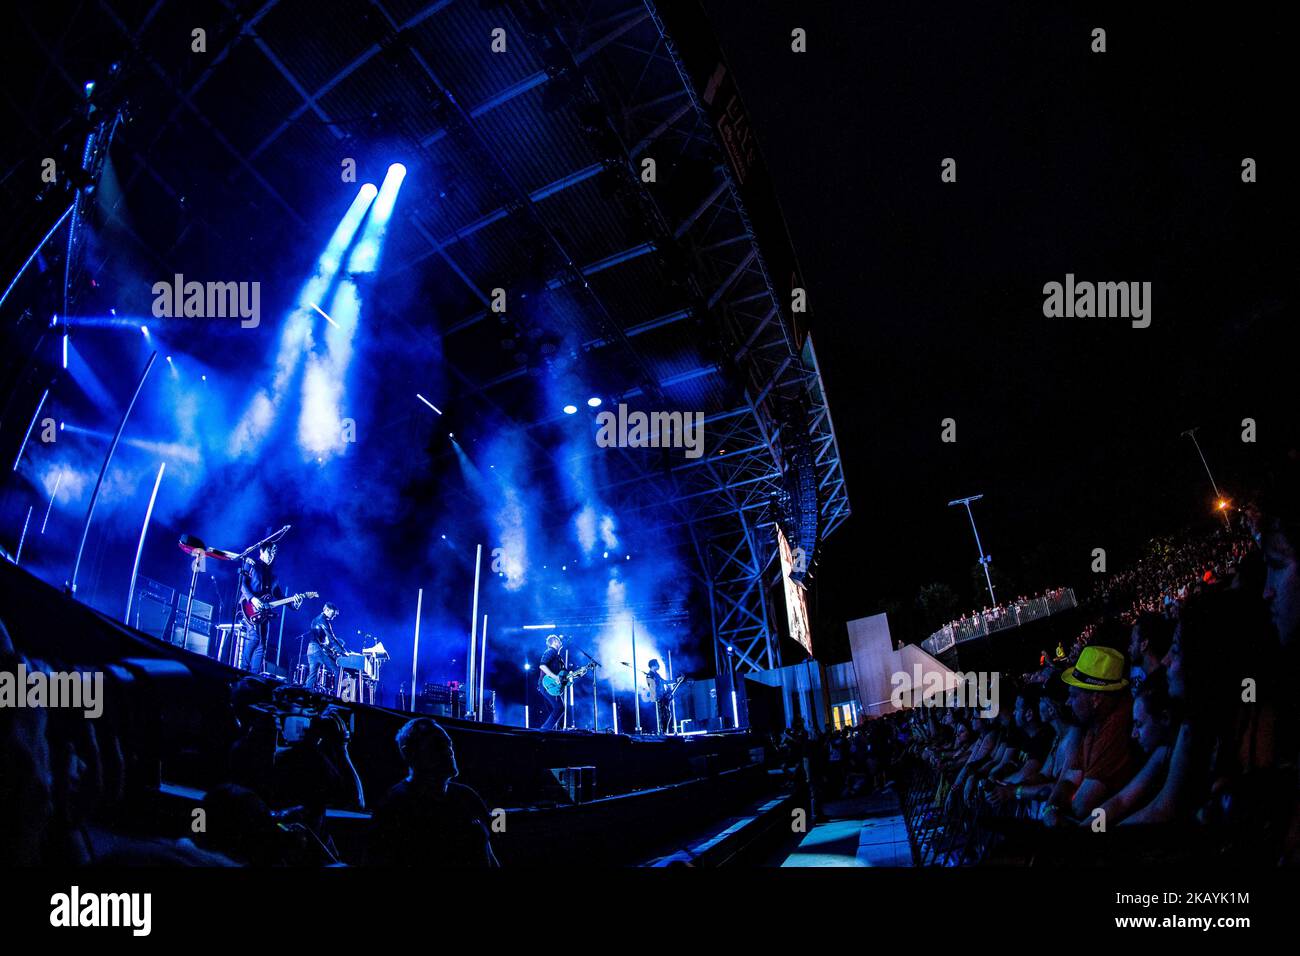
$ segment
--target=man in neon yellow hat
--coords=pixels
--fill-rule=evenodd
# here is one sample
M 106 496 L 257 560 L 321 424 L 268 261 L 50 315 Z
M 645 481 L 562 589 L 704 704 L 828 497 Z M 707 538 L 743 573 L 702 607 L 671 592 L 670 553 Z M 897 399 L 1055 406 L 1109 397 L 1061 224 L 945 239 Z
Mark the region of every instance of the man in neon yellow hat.
M 1064 670 L 1061 680 L 1070 687 L 1069 697 L 1071 709 L 1085 732 L 1077 755 L 1058 783 L 1045 808 L 1044 819 L 1053 822 L 1061 813 L 1087 823 L 1090 812 L 1120 790 L 1140 767 L 1133 749 L 1131 733 L 1131 697 L 1125 691 L 1128 686 L 1125 655 L 1113 647 L 1088 645 L 1082 649 L 1077 664 Z

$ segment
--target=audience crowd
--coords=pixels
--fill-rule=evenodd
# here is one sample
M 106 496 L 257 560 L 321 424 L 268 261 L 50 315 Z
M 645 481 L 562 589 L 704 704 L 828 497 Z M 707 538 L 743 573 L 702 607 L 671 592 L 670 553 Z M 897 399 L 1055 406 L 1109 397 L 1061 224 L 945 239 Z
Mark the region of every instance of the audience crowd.
M 1070 649 L 1040 656 L 1039 667 L 1000 695 L 1015 706 L 992 715 L 961 707 L 922 707 L 907 711 L 907 739 L 894 765 L 908 776 L 905 809 L 920 863 L 954 864 L 999 861 L 1113 862 L 1132 859 L 1166 862 L 1202 859 L 1271 864 L 1300 862 L 1300 803 L 1297 799 L 1297 705 L 1283 687 L 1294 670 L 1300 625 L 1300 580 L 1296 560 L 1300 529 L 1291 489 L 1243 512 L 1239 526 L 1204 536 L 1160 539 L 1136 566 L 1107 578 L 1086 606 L 1095 616 Z
M 458 771 L 451 739 L 430 717 L 416 717 L 401 727 L 393 744 L 408 774 L 376 799 L 366 793 L 351 757 L 348 711 L 327 705 L 304 690 L 247 676 L 233 684 L 227 720 L 214 722 L 229 743 L 225 781 L 207 790 L 196 807 L 176 815 L 186 837 L 141 837 L 138 833 L 167 830 L 156 817 L 165 815 L 161 794 L 143 795 L 127 779 L 142 755 L 132 753 L 122 727 L 112 720 L 89 721 L 61 709 L 0 707 L 0 865 L 70 865 L 329 866 L 347 863 L 410 866 L 496 867 L 497 861 L 491 844 L 489 812 L 474 790 L 455 781 Z M 337 846 L 327 810 L 374 810 L 347 860 Z M 52 672 L 48 663 L 19 655 L 0 622 L 0 669 Z

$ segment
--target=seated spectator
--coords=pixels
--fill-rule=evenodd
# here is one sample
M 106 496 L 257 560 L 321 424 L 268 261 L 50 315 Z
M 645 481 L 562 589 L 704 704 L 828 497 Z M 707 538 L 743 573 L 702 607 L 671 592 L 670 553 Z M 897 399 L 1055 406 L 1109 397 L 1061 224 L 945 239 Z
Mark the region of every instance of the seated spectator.
M 47 712 L 45 708 L 22 708 L 0 707 L 0 865 L 9 866 L 37 865 L 43 862 L 43 844 L 55 815 L 54 786 L 50 752 L 46 737 Z M 0 622 L 0 670 L 15 672 L 20 662 L 29 667 L 34 665 L 17 655 L 4 625 Z
M 1274 505 L 1274 513 L 1266 514 L 1261 522 L 1259 540 L 1265 561 L 1266 573 L 1263 597 L 1280 641 L 1284 647 L 1294 647 L 1300 636 L 1300 564 L 1296 561 L 1300 542 L 1300 525 L 1293 514 L 1286 514 L 1284 508 Z
M 1014 713 L 1016 728 L 1013 747 L 1000 764 L 990 770 L 988 777 L 990 785 L 995 786 L 1005 784 L 1018 785 L 1035 776 L 1042 767 L 1055 742 L 1057 734 L 1053 727 L 1043 721 L 1040 715 L 1041 690 L 1035 687 L 1025 687 L 1018 693 Z
M 1266 695 L 1260 700 L 1242 700 L 1247 680 L 1257 687 L 1265 686 L 1269 669 L 1262 639 L 1260 609 L 1257 599 L 1240 591 L 1229 590 L 1196 596 L 1181 613 L 1165 663 L 1169 693 L 1180 704 L 1184 718 L 1176 736 L 1164 785 L 1148 804 L 1124 822 L 1131 824 L 1191 820 L 1215 793 L 1230 790 L 1235 779 L 1248 771 L 1270 766 L 1274 759 L 1275 708 Z
M 228 759 L 229 781 L 252 790 L 264 798 L 271 796 L 277 738 L 277 729 L 270 682 L 259 678 L 247 677 L 236 681 L 231 690 L 231 702 L 239 737 L 231 744 Z
M 1162 666 L 1162 662 L 1168 651 L 1173 632 L 1173 622 L 1163 615 L 1147 612 L 1139 614 L 1132 628 L 1129 655 L 1132 666 L 1131 677 L 1136 685 Z
M 1042 819 L 1050 824 L 1065 822 L 1064 818 L 1082 819 L 1125 786 L 1139 767 L 1131 746 L 1131 697 L 1125 692 L 1129 682 L 1123 675 L 1126 669 L 1124 654 L 1110 646 L 1090 646 L 1084 648 L 1076 665 L 1066 669 L 1061 679 L 1070 687 L 1070 706 L 1084 731 L 1076 764 L 1066 771 L 1049 800 Z
M 984 771 L 993 765 L 1000 748 L 1004 728 L 997 718 L 977 717 L 972 722 L 975 739 L 966 759 L 962 764 L 952 785 L 952 793 L 954 797 L 969 803 L 978 780 L 982 779 Z
M 1163 670 L 1157 670 L 1146 678 L 1133 703 L 1133 736 L 1146 757 L 1143 767 L 1124 788 L 1101 804 L 1107 826 L 1121 822 L 1153 798 L 1163 785 L 1168 769 L 1173 741 L 1178 729 L 1178 722 Z
M 364 796 L 359 778 L 348 753 L 348 731 L 341 710 L 329 706 L 322 714 L 310 716 L 300 737 L 289 729 L 302 726 L 286 722 L 282 731 L 288 744 L 276 750 L 273 777 L 273 805 L 282 810 L 292 810 L 292 821 L 305 828 L 308 842 L 304 848 L 307 858 L 298 862 L 338 862 L 338 852 L 326 827 L 326 807 L 359 809 L 364 807 Z
M 422 717 L 409 720 L 397 734 L 397 746 L 408 768 L 407 778 L 392 787 L 374 814 L 370 862 L 382 865 L 401 866 L 491 867 L 499 866 L 492 848 L 489 829 L 490 814 L 476 791 L 453 780 L 459 774 L 451 738 L 430 718 Z
M 1039 721 L 1053 730 L 1054 737 L 1052 745 L 1037 772 L 1026 768 L 1017 782 L 1007 781 L 1003 786 L 994 788 L 989 793 L 990 802 L 997 808 L 1014 801 L 1021 806 L 1028 806 L 1036 816 L 1039 804 L 1050 796 L 1064 772 L 1076 763 L 1082 734 L 1069 703 L 1069 688 L 1055 673 L 1043 687 L 1038 703 Z
M 276 828 L 269 807 L 254 791 L 237 785 L 224 784 L 207 791 L 202 804 L 205 815 L 205 827 L 194 835 L 193 843 L 201 849 L 221 856 L 237 865 L 268 866 L 282 862 L 276 851 L 278 841 Z

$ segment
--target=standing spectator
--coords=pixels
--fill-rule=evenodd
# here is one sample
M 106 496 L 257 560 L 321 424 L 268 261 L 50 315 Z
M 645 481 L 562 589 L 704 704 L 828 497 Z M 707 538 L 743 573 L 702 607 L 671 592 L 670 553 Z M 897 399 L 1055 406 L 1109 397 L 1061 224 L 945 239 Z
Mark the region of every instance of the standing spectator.
M 446 732 L 428 716 L 410 719 L 397 734 L 397 746 L 409 770 L 406 778 L 391 788 L 374 815 L 370 862 L 392 866 L 451 867 L 499 867 L 491 842 L 489 828 L 490 815 L 480 796 L 470 787 L 454 782 L 459 772 L 452 742 Z

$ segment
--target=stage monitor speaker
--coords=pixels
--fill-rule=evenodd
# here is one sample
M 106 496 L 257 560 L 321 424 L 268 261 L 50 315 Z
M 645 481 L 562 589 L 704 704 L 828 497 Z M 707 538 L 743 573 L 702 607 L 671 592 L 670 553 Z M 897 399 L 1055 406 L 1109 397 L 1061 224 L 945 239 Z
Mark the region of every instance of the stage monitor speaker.
M 134 627 L 158 639 L 164 639 L 172 613 L 171 605 L 161 601 L 152 593 L 142 588 L 137 590 L 134 619 Z
M 570 801 L 576 804 L 591 801 L 595 794 L 596 770 L 595 766 L 549 767 L 551 773 Z
M 187 639 L 184 638 L 182 626 L 178 625 L 173 628 L 172 637 L 172 643 L 193 652 L 208 657 L 210 640 L 209 634 L 196 630 L 192 626 Z

